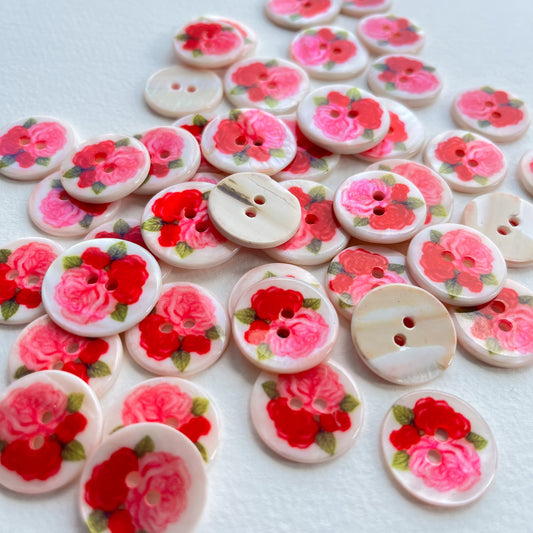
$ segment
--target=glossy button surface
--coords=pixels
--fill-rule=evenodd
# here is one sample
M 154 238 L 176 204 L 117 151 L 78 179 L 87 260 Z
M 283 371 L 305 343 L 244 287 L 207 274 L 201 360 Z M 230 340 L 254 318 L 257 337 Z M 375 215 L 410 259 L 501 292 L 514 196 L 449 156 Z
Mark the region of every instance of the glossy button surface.
M 393 0 L 343 0 L 341 9 L 343 14 L 356 17 L 363 17 L 375 13 L 386 11 L 390 8 Z
M 330 22 L 339 14 L 341 6 L 341 0 L 265 0 L 264 7 L 265 13 L 268 18 L 277 25 L 291 29 L 297 29 Z

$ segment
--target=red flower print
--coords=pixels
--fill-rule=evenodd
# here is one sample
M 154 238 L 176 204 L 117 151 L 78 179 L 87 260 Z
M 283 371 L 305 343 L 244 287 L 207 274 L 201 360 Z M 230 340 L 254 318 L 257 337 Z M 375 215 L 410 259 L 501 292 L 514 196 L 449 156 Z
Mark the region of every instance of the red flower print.
M 140 256 L 134 255 L 126 255 L 125 257 L 113 261 L 108 271 L 109 282 L 108 283 L 108 288 L 115 287 L 112 291 L 113 297 L 120 303 L 128 305 L 136 303 L 139 299 L 142 293 L 144 284 L 148 278 L 148 273 L 146 269 L 146 263 Z
M 204 335 L 187 335 L 183 338 L 182 345 L 182 349 L 188 352 L 192 352 L 196 353 L 200 355 L 204 355 L 210 351 L 211 347 L 211 341 Z
M 186 26 L 184 31 L 184 35 L 186 39 L 183 45 L 184 50 L 192 51 L 196 50 L 206 55 L 223 55 L 228 53 L 239 46 L 241 40 L 238 35 L 231 26 L 223 26 L 220 24 L 212 22 L 200 22 Z
M 275 320 L 279 318 L 281 313 L 292 314 L 296 313 L 303 306 L 303 297 L 300 292 L 292 290 L 286 290 L 275 287 L 268 287 L 270 288 L 258 290 L 252 297 L 251 302 L 252 307 L 256 312 L 258 318 L 265 320 Z
M 457 282 L 462 286 L 468 289 L 472 292 L 477 293 L 481 292 L 483 288 L 483 284 L 480 280 L 479 277 L 472 274 L 468 272 L 460 272 L 457 277 Z
M 358 123 L 366 129 L 376 129 L 381 127 L 383 111 L 379 103 L 375 100 L 368 98 L 362 98 L 351 103 L 350 109 L 348 115 L 350 117 L 357 120 Z
M 387 139 L 392 142 L 403 142 L 408 139 L 408 135 L 405 128 L 405 123 L 401 121 L 397 114 L 389 110 L 390 122 L 390 126 L 386 138 Z
M 99 248 L 95 247 L 89 247 L 81 254 L 82 261 L 86 264 L 98 269 L 102 269 L 109 265 L 111 259 L 108 253 L 103 251 Z
M 408 450 L 412 446 L 418 443 L 420 439 L 420 435 L 417 429 L 412 425 L 404 425 L 398 430 L 392 431 L 389 437 L 390 441 L 397 450 Z
M 415 213 L 404 205 L 399 203 L 397 204 L 391 204 L 385 207 L 383 215 L 378 215 L 374 213 L 370 214 L 369 223 L 372 228 L 379 230 L 393 229 L 398 230 L 410 225 L 415 221 Z
M 146 245 L 142 237 L 140 225 L 136 225 L 132 227 L 126 232 L 122 234 L 115 232 L 100 231 L 94 235 L 94 238 L 100 239 L 101 238 L 111 238 L 122 239 L 126 241 L 132 242 L 147 249 Z
M 107 522 L 107 527 L 111 533 L 135 533 L 136 529 L 133 523 L 131 515 L 127 510 L 117 510 L 110 515 Z
M 307 211 L 307 216 L 313 217 L 314 222 L 309 225 L 312 236 L 317 239 L 323 242 L 327 242 L 335 237 L 336 231 L 339 226 L 334 216 L 333 207 L 333 202 L 330 200 L 324 200 L 319 202 L 313 202 L 309 207 Z
M 297 14 L 304 18 L 311 18 L 327 11 L 331 6 L 331 0 L 271 0 L 268 7 L 274 12 L 281 15 L 293 15 Z
M 371 17 L 363 24 L 361 29 L 364 34 L 378 41 L 386 41 L 392 46 L 403 46 L 417 42 L 420 38 L 416 31 L 411 25 L 408 19 L 404 18 L 397 18 L 393 16 L 382 16 L 380 17 Z
M 420 61 L 401 56 L 392 56 L 385 59 L 385 69 L 378 75 L 378 79 L 385 83 L 389 83 L 394 84 L 394 88 L 412 94 L 421 94 L 435 90 L 440 83 L 434 74 L 430 72 L 431 68 L 427 67 Z
M 269 324 L 268 324 L 262 320 L 254 320 L 250 325 L 249 329 L 244 333 L 244 337 L 247 342 L 254 345 L 258 345 L 264 341 L 270 328 Z
M 423 269 L 426 276 L 433 281 L 438 282 L 444 282 L 454 277 L 455 273 L 453 264 L 447 260 L 445 253 L 446 250 L 439 244 L 431 242 L 424 242 L 422 249 L 422 255 L 420 260 L 420 264 Z
M 523 111 L 519 108 L 524 104 L 519 100 L 515 99 L 512 106 L 508 94 L 503 91 L 495 91 L 488 87 L 479 90 L 467 91 L 461 95 L 457 103 L 458 109 L 465 115 L 470 118 L 475 119 L 481 122 L 480 126 L 486 126 L 491 125 L 498 128 L 515 125 L 521 122 L 524 116 Z
M 459 136 L 454 136 L 438 144 L 438 145 L 435 151 L 435 156 L 441 161 L 453 165 L 461 163 L 466 153 L 466 144 Z
M 85 364 L 73 362 L 69 362 L 64 364 L 61 370 L 65 372 L 68 372 L 79 377 L 81 379 L 87 383 L 89 382 L 89 378 L 87 368 Z
M 40 305 L 42 300 L 41 296 L 40 291 L 33 291 L 26 289 L 22 289 L 16 295 L 15 300 L 18 304 L 23 305 L 28 308 L 31 309 L 38 307 Z
M 169 332 L 163 327 L 169 323 L 164 317 L 155 314 L 149 314 L 139 325 L 140 335 L 140 345 L 146 352 L 149 357 L 158 360 L 163 360 L 169 358 L 173 352 L 177 351 L 180 346 L 179 335 L 171 328 Z
M 149 175 L 159 178 L 167 176 L 170 171 L 169 164 L 180 160 L 184 146 L 184 142 L 181 136 L 174 131 L 168 128 L 156 128 L 149 131 L 141 138 L 141 142 L 145 145 L 150 155 L 151 165 Z
M 208 419 L 202 416 L 192 417 L 189 421 L 178 428 L 180 432 L 184 434 L 194 443 L 199 441 L 200 437 L 208 434 L 211 429 L 211 424 Z
M 353 278 L 347 274 L 341 273 L 336 276 L 329 282 L 329 286 L 331 290 L 339 294 L 346 292 L 348 292 L 353 282 Z
M 333 413 L 329 414 L 324 414 L 320 415 L 320 425 L 324 431 L 330 432 L 341 431 L 347 431 L 351 426 L 351 421 L 349 413 L 339 410 L 338 410 Z
M 87 424 L 87 420 L 85 416 L 79 412 L 71 413 L 55 428 L 55 435 L 60 442 L 64 444 L 71 442 L 75 438 L 77 434 L 84 430 Z
M 6 279 L 7 274 L 12 270 L 7 264 L 0 264 L 0 303 L 10 300 L 15 296 L 17 285 L 15 281 L 11 279 Z
M 471 428 L 469 420 L 449 406 L 447 402 L 443 400 L 435 400 L 428 396 L 417 401 L 413 409 L 415 417 L 414 422 L 417 428 L 421 429 L 426 435 L 434 435 L 436 431 L 440 429 L 445 431 L 451 439 L 459 439 L 466 436 L 470 432 Z
M 339 260 L 346 272 L 356 275 L 371 274 L 374 268 L 381 268 L 382 270 L 386 270 L 388 265 L 388 260 L 384 256 L 361 249 L 350 249 L 342 252 L 339 256 Z

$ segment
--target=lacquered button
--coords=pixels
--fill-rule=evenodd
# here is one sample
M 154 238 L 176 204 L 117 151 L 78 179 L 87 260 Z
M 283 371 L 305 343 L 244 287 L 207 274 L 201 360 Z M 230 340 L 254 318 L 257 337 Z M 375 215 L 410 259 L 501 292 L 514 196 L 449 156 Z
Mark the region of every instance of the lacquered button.
M 91 455 L 101 439 L 103 418 L 100 405 L 93 391 L 80 379 L 65 372 L 44 371 L 25 376 L 8 386 L 0 396 L 0 440 L 2 444 L 0 454 L 0 484 L 11 490 L 25 494 L 38 494 L 52 491 L 67 484 L 79 475 L 87 458 Z
M 37 237 L 26 237 L 3 245 L 0 249 L 0 324 L 25 324 L 46 313 L 42 304 L 42 288 L 44 276 L 54 261 L 62 252 L 63 248 L 51 240 Z
M 241 35 L 244 41 L 243 51 L 241 57 L 243 58 L 248 57 L 254 54 L 256 48 L 258 43 L 258 38 L 254 30 L 248 26 L 239 21 L 230 18 L 222 17 L 207 17 L 211 19 L 216 18 L 219 23 L 227 23 L 235 28 Z
M 255 429 L 266 446 L 286 459 L 303 463 L 320 463 L 340 456 L 351 448 L 361 428 L 363 420 L 363 407 L 360 394 L 353 380 L 341 366 L 330 362 L 299 373 L 277 375 L 264 372 L 260 374 L 253 388 L 250 403 L 251 418 Z
M 208 205 L 215 186 L 209 183 L 195 182 L 187 182 L 167 188 L 152 198 L 147 204 L 142 217 L 141 229 L 143 238 L 149 248 L 157 257 L 171 265 L 190 269 L 205 268 L 223 263 L 231 258 L 240 248 L 233 243 L 228 241 L 214 226 L 208 213 Z
M 451 315 L 456 325 L 458 340 L 465 350 L 478 359 L 489 365 L 506 368 L 515 368 L 529 365 L 533 363 L 533 334 L 531 326 L 533 322 L 533 292 L 528 288 L 518 283 L 508 279 L 501 290 L 493 300 L 484 305 L 470 308 L 451 308 Z
M 339 313 L 350 321 L 355 307 L 368 292 L 383 285 L 393 283 L 411 283 L 405 267 L 405 256 L 389 248 L 374 246 L 354 246 L 341 251 L 331 262 L 326 273 L 326 288 L 328 296 Z
M 494 477 L 497 463 L 497 452 L 494 438 L 487 424 L 474 408 L 462 400 L 450 394 L 432 390 L 410 392 L 399 398 L 388 412 L 382 425 L 381 444 L 387 469 L 401 487 L 418 500 L 442 507 L 454 507 L 471 503 L 480 497 L 490 485 Z
M 238 300 L 233 318 L 233 337 L 242 354 L 253 364 L 265 370 L 280 373 L 291 373 L 304 371 L 325 360 L 334 347 L 338 334 L 338 319 L 335 310 L 327 298 L 320 292 L 307 283 L 298 280 L 286 278 L 273 278 L 260 281 L 243 292 Z
M 368 62 L 368 55 L 366 51 L 356 38 L 354 34 L 338 26 L 317 26 L 299 32 L 292 41 L 289 51 L 291 57 L 297 63 L 313 78 L 327 80 L 340 80 L 355 77 L 363 71 Z
M 395 243 L 407 240 L 417 233 L 424 224 L 427 211 L 425 200 L 421 193 L 413 183 L 398 174 L 389 173 L 385 171 L 368 171 L 349 177 L 339 186 L 335 195 L 334 208 L 337 219 L 343 228 L 350 234 L 363 241 L 379 243 Z
M 402 385 L 416 385 L 427 382 L 439 376 L 451 364 L 456 348 L 456 335 L 454 326 L 446 307 L 433 296 L 419 287 L 395 284 L 379 287 L 367 293 L 354 308 L 351 324 L 351 332 L 354 345 L 363 362 L 375 373 L 387 381 Z
M 410 274 L 415 282 L 445 303 L 458 306 L 480 305 L 494 298 L 501 289 L 508 273 L 504 258 L 494 243 L 484 235 L 476 230 L 459 224 L 446 223 L 423 229 L 412 240 L 408 248 L 407 259 Z
M 243 246 L 261 249 L 270 248 L 286 242 L 297 232 L 301 218 L 301 209 L 297 198 L 276 182 L 264 174 L 256 173 L 237 173 L 224 179 L 212 190 L 209 205 L 209 214 L 213 222 L 220 232 L 236 243 Z
M 164 424 L 177 430 L 186 436 L 197 448 L 206 464 L 215 457 L 219 442 L 220 415 L 212 399 L 206 391 L 197 385 L 187 380 L 178 378 L 154 378 L 142 382 L 121 395 L 110 407 L 107 412 L 104 425 L 104 436 L 111 435 L 123 427 L 144 422 L 154 422 Z
M 343 0 L 341 10 L 343 14 L 356 17 L 363 17 L 375 13 L 386 11 L 390 8 L 393 0 Z
M 524 135 L 530 125 L 530 113 L 524 102 L 511 93 L 488 86 L 483 86 L 461 92 L 454 99 L 451 109 L 452 117 L 459 127 L 477 132 L 496 142 L 509 142 L 517 140 Z
M 62 185 L 67 193 L 78 200 L 91 203 L 107 203 L 124 198 L 140 186 L 147 177 L 150 167 L 150 156 L 144 145 L 135 138 L 116 134 L 95 137 L 77 146 L 61 164 L 60 168 Z
M 294 158 L 296 154 L 296 142 L 293 134 L 284 122 L 270 113 L 256 109 L 235 109 L 224 115 L 220 115 L 207 125 L 202 135 L 201 148 L 205 157 L 212 165 L 221 170 L 229 173 L 244 172 L 259 172 L 270 175 L 275 174 L 287 166 Z
M 225 309 L 213 294 L 199 285 L 183 282 L 177 282 L 164 285 L 160 297 L 151 313 L 142 321 L 126 332 L 125 338 L 129 353 L 136 362 L 147 370 L 157 375 L 180 376 L 189 376 L 204 370 L 214 364 L 225 350 L 229 339 L 229 323 Z
M 390 120 L 388 112 L 374 96 L 365 91 L 349 85 L 329 85 L 316 89 L 306 96 L 300 105 L 297 114 L 299 127 L 306 137 L 317 144 L 339 154 L 349 154 L 362 152 L 371 148 L 376 145 L 385 137 L 390 125 Z
M 425 226 L 446 222 L 450 219 L 453 209 L 453 195 L 448 184 L 435 171 L 424 165 L 416 162 L 403 159 L 389 159 L 370 165 L 367 169 L 368 171 L 375 170 L 390 172 L 398 174 L 412 182 L 419 189 L 423 196 L 427 206 L 427 213 L 425 222 Z
M 517 171 L 517 175 L 522 186 L 532 197 L 533 195 L 533 149 L 524 154 L 520 160 L 519 165 Z
M 265 13 L 269 19 L 277 25 L 291 29 L 297 29 L 330 22 L 339 14 L 341 6 L 341 0 L 266 0 L 264 6 Z
M 166 425 L 155 423 L 141 423 L 126 427 L 105 439 L 86 464 L 80 480 L 79 505 L 83 521 L 91 531 L 137 531 L 175 533 L 191 533 L 200 519 L 207 498 L 207 482 L 205 468 L 197 449 L 188 438 Z
M 67 250 L 54 261 L 47 272 L 43 281 L 43 301 L 45 308 L 51 319 L 61 327 L 72 333 L 90 337 L 100 337 L 119 333 L 126 330 L 144 318 L 156 303 L 161 287 L 161 274 L 159 266 L 153 256 L 143 248 L 131 242 L 115 239 L 96 239 L 76 244 Z
M 285 188 L 298 199 L 301 207 L 301 221 L 297 233 L 286 242 L 274 248 L 265 249 L 265 253 L 274 259 L 300 265 L 314 265 L 323 263 L 328 261 L 347 245 L 349 237 L 340 227 L 335 217 L 333 209 L 333 202 L 334 192 L 326 186 L 318 184 L 312 181 L 302 180 L 289 180 L 282 183 Z
M 427 165 L 441 175 L 453 190 L 466 193 L 477 193 L 489 191 L 499 186 L 503 181 L 507 172 L 507 163 L 504 153 L 493 143 L 482 136 L 461 130 L 450 130 L 438 135 L 429 141 L 424 152 L 424 160 Z
M 62 161 L 73 148 L 76 142 L 76 134 L 69 124 L 58 119 L 44 116 L 34 116 L 16 121 L 0 129 L 0 173 L 10 178 L 22 181 L 39 179 L 56 170 Z
M 441 77 L 436 68 L 415 56 L 395 54 L 384 56 L 376 60 L 370 67 L 367 74 L 367 82 L 371 90 L 376 94 L 396 99 L 402 103 L 411 107 L 421 107 L 429 105 L 435 101 L 440 93 L 443 85 Z
M 213 72 L 205 70 L 198 70 L 181 66 L 172 66 L 155 72 L 146 82 L 144 93 L 145 100 L 152 110 L 161 115 L 168 117 L 179 117 L 193 113 L 197 113 L 213 109 L 222 101 L 223 95 L 222 83 L 219 77 Z

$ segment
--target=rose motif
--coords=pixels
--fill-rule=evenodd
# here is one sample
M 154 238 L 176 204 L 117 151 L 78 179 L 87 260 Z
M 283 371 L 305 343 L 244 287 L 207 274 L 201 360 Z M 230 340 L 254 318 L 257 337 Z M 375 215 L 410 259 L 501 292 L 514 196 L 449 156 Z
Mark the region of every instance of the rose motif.
M 339 260 L 346 272 L 356 275 L 370 274 L 374 268 L 379 268 L 384 271 L 386 270 L 389 263 L 387 258 L 377 253 L 373 253 L 363 249 L 358 248 L 345 250 L 339 255 Z
M 371 290 L 380 286 L 392 283 L 399 283 L 406 284 L 406 280 L 394 272 L 385 270 L 381 278 L 377 278 L 371 274 L 363 274 L 354 278 L 346 289 L 340 292 L 347 292 L 350 294 L 354 306 L 358 304 L 363 297 Z
M 357 216 L 364 217 L 369 217 L 376 206 L 384 207 L 390 199 L 391 190 L 383 180 L 379 179 L 360 179 L 352 182 L 349 187 L 341 189 L 341 205 L 351 213 Z M 383 199 L 376 201 L 374 196 Z
M 299 310 L 303 304 L 303 297 L 300 292 L 292 290 L 286 290 L 273 286 L 266 289 L 262 289 L 256 292 L 252 297 L 251 302 L 252 308 L 260 319 L 270 321 L 278 319 L 283 311 L 288 315 L 293 314 Z
M 373 67 L 381 71 L 377 78 L 385 84 L 388 90 L 397 90 L 413 94 L 421 94 L 433 91 L 439 86 L 439 81 L 436 76 L 432 73 L 435 69 L 425 65 L 420 61 L 401 56 L 386 57 L 385 63 L 375 64 Z
M 428 435 L 434 435 L 438 429 L 445 430 L 449 437 L 453 439 L 458 439 L 464 437 L 470 432 L 471 428 L 470 422 L 460 413 L 456 412 L 446 401 L 442 400 L 437 401 L 430 397 L 426 397 L 417 401 L 413 409 L 415 426 Z
M 396 149 L 401 149 L 395 145 L 398 143 L 404 143 L 404 141 L 408 140 L 408 134 L 406 130 L 405 124 L 396 113 L 389 111 L 390 121 L 390 126 L 386 137 L 376 146 L 362 153 L 362 155 L 376 159 L 385 157 Z M 404 149 L 406 147 L 400 147 Z
M 44 275 L 57 256 L 50 245 L 44 243 L 32 242 L 21 246 L 14 250 L 8 257 L 7 264 L 11 269 L 17 272 L 17 276 L 14 280 L 17 286 L 21 289 L 26 289 L 38 292 L 41 288 Z
M 401 47 L 417 42 L 420 38 L 414 26 L 405 18 L 399 18 L 389 15 L 390 16 L 373 17 L 369 18 L 361 27 L 361 31 L 369 37 L 386 45 Z
M 357 47 L 352 41 L 348 40 L 348 34 L 344 32 L 333 33 L 329 28 L 322 28 L 318 30 L 305 30 L 303 36 L 293 43 L 291 50 L 294 57 L 301 64 L 307 66 L 319 66 L 324 65 L 327 70 L 331 69 L 337 64 L 345 63 L 357 54 Z
M 151 165 L 149 175 L 158 178 L 162 178 L 168 175 L 171 164 L 176 165 L 180 162 L 183 164 L 181 157 L 184 146 L 184 142 L 181 136 L 175 132 L 165 128 L 156 128 L 149 131 L 140 139 L 147 149 L 150 155 Z
M 185 27 L 184 32 L 176 37 L 181 41 L 183 41 L 182 48 L 190 52 L 194 55 L 222 55 L 227 54 L 239 46 L 241 40 L 232 25 L 223 25 L 213 22 L 199 22 Z
M 281 15 L 298 15 L 304 18 L 311 18 L 328 11 L 331 6 L 331 0 L 270 0 L 269 4 L 269 8 L 274 12 Z
M 99 231 L 93 237 L 97 239 L 106 238 L 111 238 L 120 239 L 137 244 L 147 249 L 146 245 L 142 237 L 140 224 L 138 224 L 131 226 L 123 220 L 120 219 L 114 224 L 112 232 L 104 231 Z

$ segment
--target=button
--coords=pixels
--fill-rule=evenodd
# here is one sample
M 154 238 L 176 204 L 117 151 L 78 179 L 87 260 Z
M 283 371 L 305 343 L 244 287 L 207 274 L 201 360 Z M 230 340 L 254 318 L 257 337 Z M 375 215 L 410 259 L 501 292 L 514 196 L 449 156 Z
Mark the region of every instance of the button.
M 343 0 L 341 9 L 343 14 L 346 15 L 356 17 L 363 17 L 375 13 L 387 11 L 390 7 L 392 3 L 392 0 Z
M 450 130 L 438 135 L 429 141 L 424 152 L 424 160 L 427 165 L 441 175 L 453 190 L 466 193 L 475 194 L 492 190 L 502 184 L 507 172 L 507 163 L 504 153 L 493 143 L 482 136 L 461 130 Z
M 197 172 L 190 181 L 193 182 L 201 182 L 216 185 L 227 175 L 214 172 Z
M 62 247 L 49 239 L 36 237 L 28 237 L 15 240 L 1 246 L 0 251 L 0 324 L 25 324 L 46 313 L 42 304 L 41 290 L 44 276 L 53 262 L 63 251 Z
M 339 154 L 349 154 L 362 152 L 371 148 L 379 143 L 387 134 L 390 124 L 389 114 L 383 105 L 371 94 L 363 90 L 347 85 L 336 84 L 326 86 L 316 89 L 307 95 L 299 106 L 297 114 L 299 126 L 305 136 L 317 144 Z
M 29 324 L 22 330 L 9 351 L 8 366 L 9 380 L 19 379 L 28 374 L 46 370 L 61 370 L 77 376 L 87 383 L 96 394 L 100 397 L 109 390 L 116 380 L 122 361 L 123 348 L 119 335 L 97 338 L 87 338 L 67 332 L 52 322 L 48 316 L 42 316 Z
M 125 338 L 129 353 L 136 362 L 150 372 L 159 375 L 187 377 L 204 370 L 214 364 L 224 352 L 229 339 L 229 323 L 225 309 L 213 294 L 199 285 L 185 282 L 177 282 L 164 285 L 160 297 L 151 313 L 142 321 L 127 331 Z
M 233 320 L 233 337 L 241 353 L 253 364 L 264 370 L 280 373 L 289 373 L 305 371 L 325 360 L 334 347 L 338 334 L 338 319 L 335 310 L 327 298 L 315 288 L 304 282 L 286 277 L 265 279 L 258 282 L 243 292 L 237 302 Z
M 518 140 L 525 134 L 530 124 L 530 116 L 529 111 L 523 100 L 508 92 L 487 86 L 483 86 L 461 92 L 455 97 L 451 109 L 452 118 L 460 128 L 477 132 L 495 142 L 509 142 Z
M 294 158 L 296 154 L 296 142 L 290 130 L 281 120 L 270 113 L 255 109 L 235 109 L 224 115 L 220 115 L 207 125 L 203 134 L 201 144 L 202 151 L 207 160 L 217 168 L 228 173 L 247 172 L 259 172 L 270 175 L 275 174 L 287 166 Z
M 533 322 L 533 292 L 528 288 L 514 281 L 507 279 L 502 289 L 494 299 L 482 306 L 467 308 L 452 308 L 450 312 L 456 326 L 459 342 L 465 350 L 478 359 L 489 365 L 506 368 L 516 368 L 533 364 L 533 332 L 531 326 Z
M 53 491 L 69 483 L 79 475 L 86 460 L 97 446 L 101 437 L 103 418 L 99 402 L 94 393 L 82 380 L 66 372 L 44 371 L 27 375 L 8 386 L 0 396 L 0 441 L 2 445 L 0 455 L 0 484 L 13 491 L 25 494 L 39 494 Z
M 267 0 L 264 5 L 264 10 L 267 17 L 274 23 L 279 26 L 294 30 L 302 28 L 330 22 L 339 14 L 341 6 L 341 0 Z
M 23 181 L 40 179 L 58 169 L 61 162 L 74 147 L 78 138 L 71 126 L 67 123 L 59 119 L 43 116 L 34 116 L 16 121 L 0 129 L 0 173 L 12 179 Z
M 297 198 L 301 207 L 301 221 L 297 233 L 286 242 L 274 248 L 266 249 L 265 253 L 274 259 L 300 265 L 315 265 L 327 262 L 348 244 L 349 237 L 340 227 L 335 217 L 333 209 L 333 202 L 334 192 L 327 187 L 308 180 L 290 180 L 282 182 L 282 186 Z
M 517 169 L 517 175 L 522 186 L 532 197 L 533 195 L 533 149 L 524 154 L 520 160 L 519 165 Z
M 72 333 L 89 337 L 99 337 L 116 334 L 126 330 L 144 318 L 151 310 L 158 298 L 161 287 L 161 272 L 155 259 L 143 248 L 131 242 L 115 239 L 97 239 L 78 243 L 67 250 L 56 259 L 46 274 L 43 283 L 43 303 L 51 319 L 61 327 Z
M 480 232 L 459 224 L 445 223 L 425 228 L 412 239 L 407 252 L 407 260 L 410 275 L 417 284 L 440 299 L 443 303 L 459 306 L 470 306 L 483 304 L 494 298 L 501 289 L 507 275 L 505 260 L 496 245 Z
M 241 35 L 244 41 L 243 51 L 241 57 L 243 58 L 248 57 L 253 55 L 257 46 L 258 42 L 258 38 L 254 30 L 248 26 L 239 21 L 230 18 L 220 17 L 207 17 L 210 19 L 216 18 L 218 22 L 222 23 L 226 23 L 234 27 Z
M 395 173 L 400 175 L 414 184 L 421 192 L 427 205 L 427 213 L 425 222 L 425 226 L 446 222 L 450 219 L 453 209 L 453 195 L 447 183 L 434 171 L 428 167 L 422 164 L 404 159 L 387 159 L 369 166 L 366 171 L 378 170 Z
M 140 186 L 147 176 L 150 168 L 150 156 L 144 145 L 135 138 L 116 134 L 95 137 L 77 146 L 61 164 L 60 168 L 62 185 L 67 193 L 78 200 L 91 203 L 107 203 L 124 198 Z
M 243 172 L 229 176 L 221 181 L 211 192 L 209 207 L 209 214 L 214 225 L 228 238 L 240 245 L 252 248 L 264 249 L 279 245 L 287 241 L 297 232 L 301 217 L 301 209 L 297 198 L 280 185 L 264 174 Z
M 197 182 L 187 182 L 170 187 L 156 195 L 149 201 L 142 216 L 141 229 L 143 238 L 150 250 L 159 258 L 172 266 L 191 269 L 206 268 L 220 264 L 228 260 L 238 251 L 239 247 L 225 238 L 214 226 L 208 213 L 209 198 L 215 188 L 213 184 Z
M 454 507 L 471 503 L 480 497 L 490 485 L 494 477 L 497 463 L 497 451 L 493 436 L 486 422 L 473 407 L 453 395 L 439 391 L 424 390 L 410 392 L 399 398 L 388 412 L 382 425 L 381 444 L 387 469 L 398 484 L 412 496 L 426 503 L 443 507 Z
M 330 460 L 340 456 L 351 448 L 361 428 L 363 420 L 363 407 L 360 394 L 353 380 L 340 365 L 330 362 L 299 373 L 278 375 L 264 372 L 260 374 L 253 387 L 250 404 L 252 422 L 256 431 L 266 446 L 284 458 L 301 463 L 318 463 Z
M 338 187 L 334 202 L 334 208 L 337 219 L 343 228 L 351 235 L 363 241 L 379 243 L 396 243 L 408 240 L 416 234 L 424 224 L 427 212 L 425 200 L 421 193 L 413 183 L 397 174 L 389 173 L 385 171 L 367 171 L 349 177 Z
M 371 64 L 367 74 L 367 82 L 369 87 L 375 94 L 393 98 L 410 107 L 423 107 L 431 104 L 436 100 L 442 89 L 443 84 L 440 74 L 436 68 L 415 56 L 395 54 L 381 57 Z
M 140 423 L 123 428 L 107 438 L 90 458 L 82 473 L 79 492 L 79 506 L 83 521 L 91 531 L 137 531 L 175 533 L 190 532 L 196 527 L 206 503 L 207 491 L 206 473 L 201 456 L 188 438 L 166 425 L 154 423 Z
M 296 35 L 291 43 L 289 51 L 291 58 L 303 68 L 312 78 L 326 80 L 340 80 L 354 77 L 360 74 L 365 68 L 368 62 L 368 55 L 365 49 L 352 33 L 338 26 L 318 26 L 301 31 Z
M 354 246 L 341 251 L 331 262 L 326 273 L 326 289 L 329 298 L 339 313 L 347 319 L 351 320 L 354 309 L 362 298 L 370 291 L 380 286 L 392 283 L 411 284 L 406 268 L 404 255 L 389 248 L 367 245 L 363 246 Z
M 144 96 L 147 103 L 152 110 L 161 115 L 174 118 L 194 113 L 202 112 L 216 108 L 223 98 L 223 91 L 221 79 L 212 71 L 193 69 L 181 66 L 172 66 L 158 71 L 151 75 L 145 86 Z
M 279 58 L 252 57 L 233 64 L 226 72 L 224 79 L 224 88 L 227 97 L 235 107 L 244 108 L 251 107 L 261 109 L 275 114 L 286 113 L 294 111 L 309 89 L 309 80 L 305 71 L 293 63 Z
M 429 381 L 441 375 L 451 363 L 456 350 L 456 335 L 454 326 L 446 307 L 433 296 L 421 288 L 410 285 L 395 285 L 383 285 L 368 292 L 355 307 L 351 322 L 351 332 L 353 343 L 359 355 L 368 368 L 385 380 L 401 385 L 418 385 Z
M 216 453 L 219 443 L 220 414 L 209 394 L 202 388 L 188 380 L 177 378 L 153 378 L 142 382 L 119 396 L 107 411 L 104 427 L 104 436 L 110 435 L 126 426 L 144 422 L 156 422 L 172 427 L 185 435 L 197 448 L 205 463 L 212 461 Z

